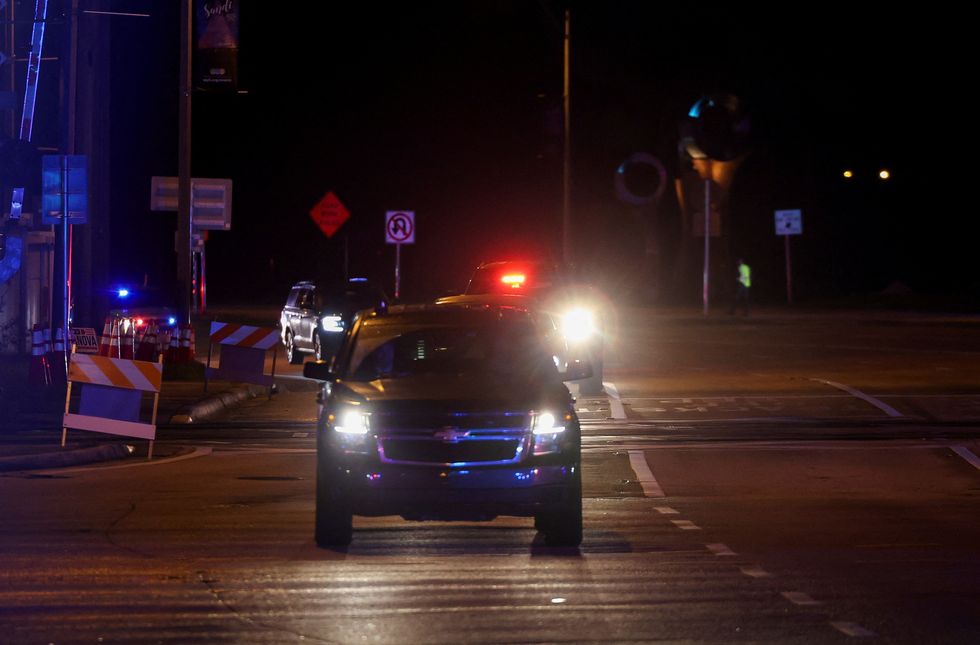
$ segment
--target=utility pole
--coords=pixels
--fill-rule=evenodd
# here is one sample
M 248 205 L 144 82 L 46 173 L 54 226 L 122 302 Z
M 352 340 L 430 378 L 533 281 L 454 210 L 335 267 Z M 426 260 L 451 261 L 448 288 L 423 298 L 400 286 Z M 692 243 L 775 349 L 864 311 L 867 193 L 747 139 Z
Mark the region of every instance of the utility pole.
M 179 317 L 182 323 L 189 324 L 192 309 L 191 292 L 192 267 L 191 200 L 191 132 L 192 82 L 192 15 L 193 7 L 192 0 L 181 0 L 180 71 L 178 141 L 178 217 L 176 242 L 178 259 L 177 276 L 179 295 L 177 302 Z
M 564 18 L 563 57 L 563 176 L 562 221 L 562 251 L 564 264 L 569 264 L 572 260 L 571 225 L 571 201 L 570 197 L 571 189 L 571 139 L 570 108 L 570 10 L 566 8 Z

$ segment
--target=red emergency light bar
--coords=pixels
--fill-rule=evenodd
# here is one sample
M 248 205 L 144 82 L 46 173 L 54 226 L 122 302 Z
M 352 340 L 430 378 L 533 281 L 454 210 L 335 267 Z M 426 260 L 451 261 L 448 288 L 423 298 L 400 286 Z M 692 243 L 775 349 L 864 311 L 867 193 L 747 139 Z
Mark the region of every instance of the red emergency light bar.
M 513 288 L 520 288 L 525 281 L 525 274 L 506 274 L 501 277 L 501 282 L 509 285 Z

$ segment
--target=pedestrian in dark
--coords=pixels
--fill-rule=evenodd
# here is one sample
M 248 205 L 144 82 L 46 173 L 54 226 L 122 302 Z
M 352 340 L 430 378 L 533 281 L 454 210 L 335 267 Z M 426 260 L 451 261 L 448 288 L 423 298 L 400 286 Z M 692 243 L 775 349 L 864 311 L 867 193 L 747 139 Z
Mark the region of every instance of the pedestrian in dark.
M 737 261 L 736 288 L 735 297 L 730 310 L 730 315 L 734 315 L 739 305 L 741 305 L 744 317 L 749 315 L 749 295 L 751 284 L 751 269 L 747 263 L 740 257 Z

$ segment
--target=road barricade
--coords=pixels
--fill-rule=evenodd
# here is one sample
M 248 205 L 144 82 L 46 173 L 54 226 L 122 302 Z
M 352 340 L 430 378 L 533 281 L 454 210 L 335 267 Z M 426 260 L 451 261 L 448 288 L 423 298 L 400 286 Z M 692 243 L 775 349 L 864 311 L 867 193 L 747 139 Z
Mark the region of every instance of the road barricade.
M 205 392 L 210 379 L 217 379 L 249 383 L 267 386 L 271 389 L 268 396 L 272 397 L 279 342 L 279 333 L 277 329 L 214 321 L 211 323 L 207 363 L 205 374 Z M 270 349 L 274 350 L 270 376 L 264 373 L 265 354 Z M 211 368 L 212 353 L 214 344 L 220 344 L 219 367 Z
M 32 331 L 32 351 L 29 372 L 29 384 L 34 385 L 51 385 L 52 381 L 51 369 L 48 360 L 43 331 L 40 324 L 35 324 Z
M 157 411 L 162 380 L 162 363 L 132 360 L 81 354 L 73 354 L 69 369 L 63 424 L 62 447 L 66 444 L 68 428 L 140 438 L 149 440 L 148 459 L 152 457 L 153 443 L 155 436 Z M 140 411 L 143 393 L 153 393 L 153 405 L 150 423 L 140 422 Z M 72 388 L 76 382 L 81 386 L 78 413 L 69 412 Z

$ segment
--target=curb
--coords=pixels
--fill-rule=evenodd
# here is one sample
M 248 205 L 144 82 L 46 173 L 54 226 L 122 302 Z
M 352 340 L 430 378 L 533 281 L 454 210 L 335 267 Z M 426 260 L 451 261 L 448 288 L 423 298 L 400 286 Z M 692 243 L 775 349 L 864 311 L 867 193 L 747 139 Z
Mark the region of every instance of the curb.
M 248 398 L 253 398 L 268 391 L 267 387 L 252 385 L 238 385 L 229 390 L 214 394 L 183 408 L 169 418 L 169 424 L 176 425 L 189 425 L 208 418 L 225 410 Z
M 72 466 L 123 458 L 131 456 L 134 451 L 132 446 L 120 443 L 113 443 L 87 448 L 35 454 L 18 455 L 6 457 L 0 457 L 0 472 L 46 469 Z

